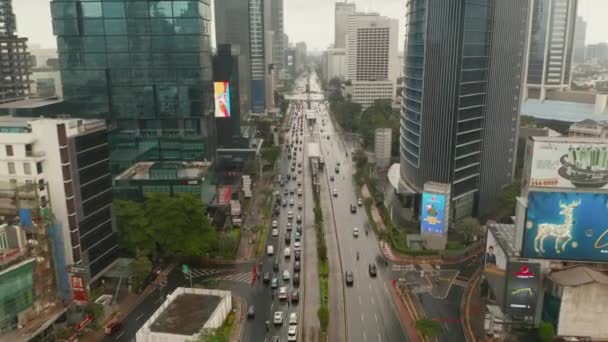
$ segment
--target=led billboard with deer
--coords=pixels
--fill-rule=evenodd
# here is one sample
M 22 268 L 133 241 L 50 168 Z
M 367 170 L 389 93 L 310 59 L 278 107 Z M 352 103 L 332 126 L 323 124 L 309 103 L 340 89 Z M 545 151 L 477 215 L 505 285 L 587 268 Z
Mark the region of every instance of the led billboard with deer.
M 522 252 L 523 257 L 532 258 L 602 262 L 608 262 L 608 194 L 565 192 L 541 192 L 533 191 L 529 194 Z

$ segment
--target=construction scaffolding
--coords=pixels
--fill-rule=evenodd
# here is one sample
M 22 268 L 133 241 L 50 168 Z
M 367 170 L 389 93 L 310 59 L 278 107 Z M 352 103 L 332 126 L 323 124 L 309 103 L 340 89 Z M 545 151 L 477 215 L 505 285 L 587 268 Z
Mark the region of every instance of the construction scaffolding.
M 43 319 L 47 313 L 56 311 L 59 303 L 58 298 L 52 247 L 49 237 L 49 231 L 53 225 L 50 204 L 45 195 L 47 184 L 36 184 L 32 183 L 18 184 L 14 182 L 0 182 L 0 334 L 20 328 L 27 328 L 28 322 Z
M 21 38 L 16 35 L 16 21 L 12 6 L 12 0 L 0 0 L 0 103 L 4 103 L 23 99 L 30 95 L 30 86 L 32 82 L 30 79 L 30 68 L 31 64 L 30 55 L 27 49 L 27 38 Z

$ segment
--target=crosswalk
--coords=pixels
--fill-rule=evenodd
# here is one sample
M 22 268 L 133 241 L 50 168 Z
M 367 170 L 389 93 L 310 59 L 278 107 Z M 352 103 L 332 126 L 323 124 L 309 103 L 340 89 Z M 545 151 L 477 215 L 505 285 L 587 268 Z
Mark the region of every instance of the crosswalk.
M 425 287 L 421 286 L 417 285 L 419 286 L 414 286 L 411 288 L 411 292 L 414 294 L 419 294 L 428 292 L 427 291 L 427 289 Z
M 253 272 L 229 273 L 234 271 L 233 270 L 227 269 L 205 269 L 191 268 L 190 270 L 193 279 L 202 278 L 206 278 L 218 280 L 228 281 L 232 281 L 241 282 L 249 284 L 253 281 Z
M 253 274 L 252 272 L 248 272 L 246 273 L 238 273 L 230 274 L 214 278 L 215 279 L 225 281 L 229 281 L 242 282 L 247 284 L 251 284 L 253 280 Z
M 193 278 L 200 278 L 218 274 L 223 273 L 229 272 L 229 270 L 223 269 L 206 269 L 190 268 L 190 272 Z
M 415 271 L 417 271 L 416 270 L 415 266 L 411 264 L 406 264 L 408 265 L 393 265 L 392 267 L 392 271 L 396 272 Z
M 455 279 L 452 284 L 456 286 L 462 287 L 466 287 L 467 285 L 467 281 L 460 279 Z

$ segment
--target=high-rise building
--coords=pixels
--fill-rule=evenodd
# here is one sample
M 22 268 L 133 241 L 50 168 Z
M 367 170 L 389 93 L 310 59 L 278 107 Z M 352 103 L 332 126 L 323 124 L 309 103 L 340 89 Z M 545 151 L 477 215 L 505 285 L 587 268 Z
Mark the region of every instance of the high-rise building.
M 296 64 L 296 69 L 299 73 L 306 65 L 307 55 L 307 46 L 305 42 L 299 42 L 295 44 L 296 58 L 295 62 Z
M 22 99 L 26 97 L 30 94 L 30 55 L 27 49 L 27 38 L 21 38 L 16 35 L 16 19 L 12 7 L 12 0 L 0 0 L 0 99 L 0 103 L 13 101 Z
M 603 60 L 608 59 L 608 43 L 602 42 L 595 44 L 590 44 L 586 46 L 585 59 L 588 60 Z
M 341 2 L 337 2 L 335 5 L 335 27 L 334 48 L 346 48 L 346 39 L 348 20 L 348 16 L 355 13 L 356 9 L 355 3 Z
M 288 75 L 292 78 L 295 78 L 296 74 L 296 50 L 293 48 L 289 48 L 285 50 L 285 60 L 284 64 Z
M 265 45 L 264 0 L 248 0 L 249 10 L 249 15 L 250 53 L 252 106 L 251 110 L 255 113 L 264 113 L 266 109 L 266 75 L 267 65 L 265 57 Z
M 284 51 L 286 48 L 284 36 L 284 15 L 283 4 L 284 0 L 270 0 L 271 8 L 270 12 L 271 14 L 271 19 L 269 23 L 270 30 L 273 31 L 273 38 L 272 42 L 273 50 L 273 62 L 275 70 L 281 70 L 284 66 Z
M 213 119 L 210 32 L 211 19 L 210 0 L 158 1 L 112 1 L 108 0 L 91 2 L 52 0 L 51 7 L 54 33 L 57 37 L 65 104 L 65 113 L 73 113 L 85 118 L 104 118 L 111 129 L 110 136 L 112 171 L 116 174 L 138 161 L 192 161 L 210 159 L 214 156 Z
M 326 82 L 336 77 L 342 80 L 346 80 L 346 53 L 345 49 L 330 48 L 323 52 L 322 61 L 323 75 Z
M 456 218 L 490 212 L 500 190 L 511 182 L 518 116 L 520 108 L 530 7 L 530 0 L 463 0 L 446 2 L 441 0 L 408 0 L 407 9 L 403 99 L 401 110 L 401 177 L 416 199 L 413 203 L 420 204 L 420 195 L 426 182 L 437 182 L 451 184 L 452 214 Z
M 395 100 L 395 83 L 399 76 L 398 55 L 398 20 L 378 15 L 377 13 L 356 13 L 348 17 L 348 28 L 346 38 L 346 54 L 347 70 L 346 79 L 351 81 L 352 87 L 352 101 L 361 104 L 365 109 L 377 99 L 386 99 Z
M 390 165 L 391 158 L 392 136 L 392 128 L 379 128 L 375 130 L 374 148 L 374 152 L 376 163 L 376 167 L 384 169 Z
M 54 251 L 59 279 L 67 278 L 66 269 L 80 269 L 79 273 L 89 283 L 99 278 L 112 264 L 118 258 L 118 239 L 113 227 L 113 197 L 109 158 L 108 134 L 104 120 L 15 118 L 8 117 L 0 121 L 0 144 L 4 147 L 0 153 L 0 159 L 2 178 L 16 184 L 32 184 L 36 186 L 39 199 L 44 204 L 42 208 L 52 208 L 54 222 L 59 225 L 62 249 Z
M 587 23 L 581 16 L 577 16 L 576 20 L 574 38 L 574 42 L 573 63 L 580 64 L 585 63 L 585 50 L 586 46 L 585 42 L 586 38 Z
M 248 1 L 238 0 L 224 0 L 215 2 L 214 9 L 215 13 L 216 45 L 230 44 L 233 50 L 238 57 L 238 69 L 240 109 L 245 113 L 249 112 L 251 108 L 251 73 L 250 50 L 250 35 L 249 6 Z
M 547 91 L 564 90 L 570 86 L 575 23 L 576 22 L 577 0 L 534 0 L 532 8 L 532 18 L 529 41 L 527 71 L 527 98 L 545 100 Z

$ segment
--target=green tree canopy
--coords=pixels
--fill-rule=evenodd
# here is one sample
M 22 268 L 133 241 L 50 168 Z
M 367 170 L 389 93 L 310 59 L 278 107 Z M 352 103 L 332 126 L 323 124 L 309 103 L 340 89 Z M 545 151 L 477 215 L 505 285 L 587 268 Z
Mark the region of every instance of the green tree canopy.
M 481 233 L 481 227 L 479 222 L 476 218 L 470 217 L 466 217 L 461 220 L 457 222 L 455 226 L 457 231 L 462 235 L 467 243 L 471 242 L 473 238 L 479 236 Z
M 415 327 L 418 332 L 424 337 L 436 337 L 444 333 L 444 329 L 440 322 L 431 319 L 427 319 L 423 318 L 424 319 L 418 319 L 415 323 Z
M 205 212 L 205 207 L 200 198 L 191 194 L 178 194 L 171 196 L 167 193 L 154 193 L 146 195 L 144 202 L 140 204 L 130 201 L 116 201 L 115 206 L 119 232 L 124 244 L 137 255 L 169 255 L 200 256 L 210 252 L 217 246 L 218 234 L 210 224 Z
M 499 219 L 502 218 L 511 216 L 515 214 L 516 204 L 516 197 L 519 196 L 521 189 L 521 180 L 517 179 L 500 193 L 497 199 L 497 215 Z
M 147 256 L 139 255 L 129 266 L 133 281 L 133 288 L 138 289 L 142 283 L 145 278 L 152 270 L 152 264 L 150 260 Z

